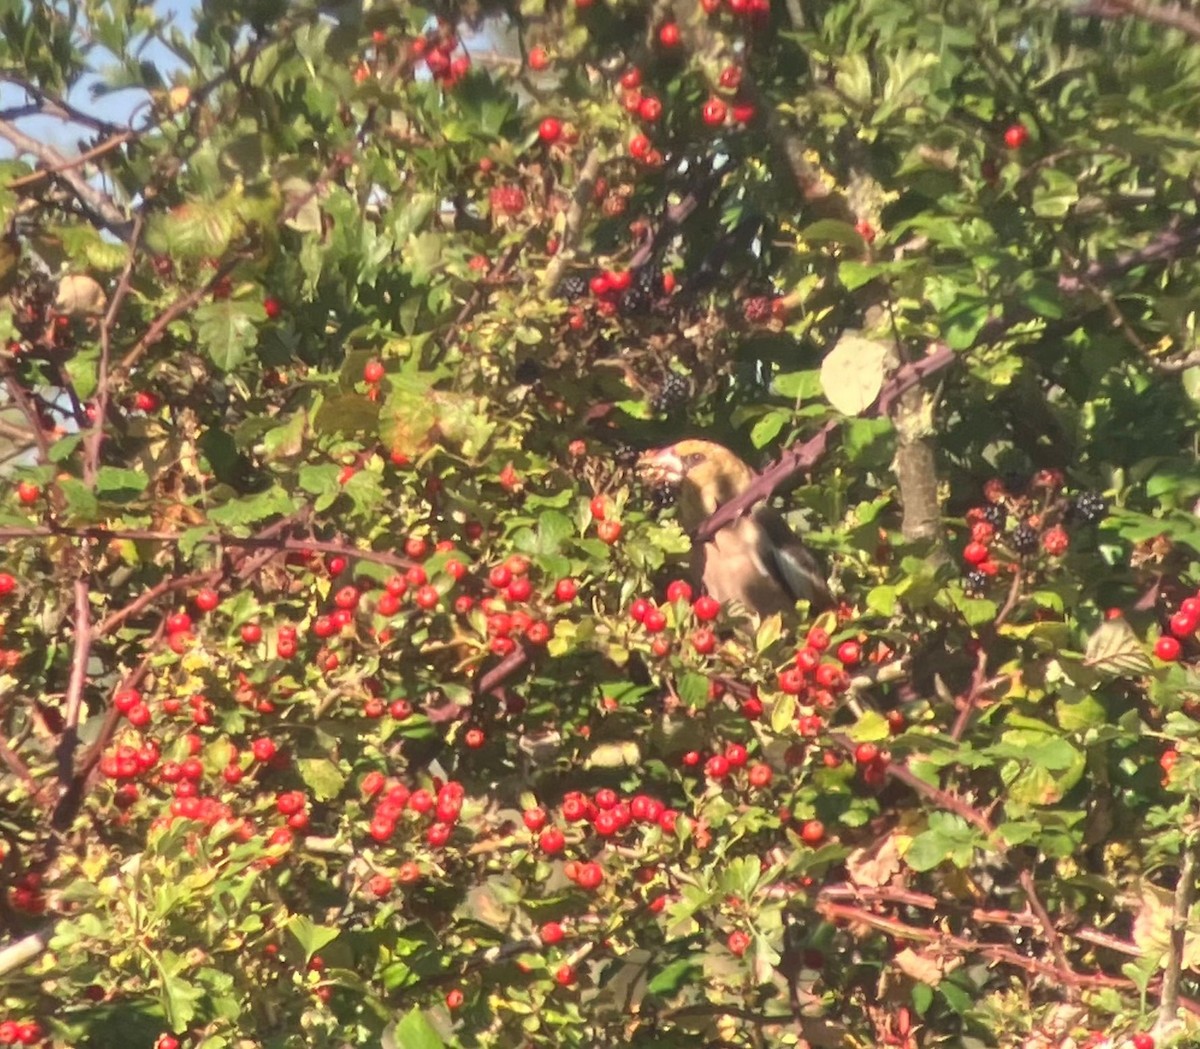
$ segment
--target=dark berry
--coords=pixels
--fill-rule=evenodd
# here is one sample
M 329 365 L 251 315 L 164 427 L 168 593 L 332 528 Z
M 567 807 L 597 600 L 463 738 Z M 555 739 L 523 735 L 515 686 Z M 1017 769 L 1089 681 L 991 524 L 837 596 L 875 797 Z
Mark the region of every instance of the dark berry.
M 636 270 L 634 274 L 632 288 L 644 294 L 647 298 L 652 299 L 658 296 L 662 290 L 662 269 L 654 263 L 647 263 Z
M 964 591 L 968 596 L 977 597 L 982 596 L 986 591 L 989 577 L 983 572 L 979 570 L 974 570 L 966 575 L 964 582 Z
M 639 455 L 639 450 L 635 447 L 625 442 L 621 442 L 614 448 L 614 458 L 617 464 L 623 467 L 633 466 L 637 462 Z
M 635 315 L 642 314 L 648 311 L 651 305 L 651 299 L 649 295 L 637 288 L 631 287 L 622 294 L 619 307 L 621 313 L 628 315 Z
M 982 519 L 989 524 L 998 532 L 1003 531 L 1005 527 L 1007 519 L 1007 509 L 1001 504 L 991 503 L 982 508 Z
M 1027 523 L 1023 522 L 1013 530 L 1011 539 L 1014 550 L 1020 554 L 1030 554 L 1036 551 L 1039 545 L 1039 536 L 1037 530 Z
M 576 301 L 588 293 L 590 279 L 588 275 L 582 274 L 570 274 L 562 279 L 558 284 L 556 293 L 559 298 L 569 302 Z
M 1101 520 L 1106 516 L 1108 509 L 1108 502 L 1101 493 L 1094 491 L 1088 491 L 1080 494 L 1073 500 L 1072 513 L 1073 518 L 1087 524 L 1095 523 Z
M 656 412 L 668 414 L 686 405 L 691 395 L 691 384 L 685 376 L 675 372 L 668 372 L 659 390 L 653 399 L 652 406 Z
M 538 382 L 540 378 L 541 369 L 537 363 L 531 359 L 526 359 L 518 364 L 514 373 L 514 378 L 517 383 L 521 385 L 532 385 Z

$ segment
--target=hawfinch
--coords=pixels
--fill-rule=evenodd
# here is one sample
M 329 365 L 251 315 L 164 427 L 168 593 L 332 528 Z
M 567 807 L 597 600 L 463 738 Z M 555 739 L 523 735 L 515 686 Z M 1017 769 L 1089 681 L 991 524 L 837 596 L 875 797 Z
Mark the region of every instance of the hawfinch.
M 722 603 L 737 603 L 760 618 L 777 612 L 794 612 L 796 600 L 808 600 L 816 612 L 832 607 L 833 601 L 820 566 L 779 512 L 761 502 L 745 515 L 717 532 L 696 554 L 700 562 L 695 566 L 708 593 Z M 750 467 L 725 447 L 705 440 L 687 440 L 641 455 L 638 471 L 647 482 L 678 486 L 677 507 L 681 526 L 691 534 L 717 508 L 746 490 L 756 477 Z

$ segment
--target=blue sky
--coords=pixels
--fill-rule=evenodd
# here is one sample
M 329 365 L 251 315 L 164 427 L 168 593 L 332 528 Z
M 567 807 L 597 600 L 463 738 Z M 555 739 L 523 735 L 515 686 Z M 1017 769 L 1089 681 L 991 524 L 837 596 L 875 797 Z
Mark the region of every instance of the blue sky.
M 147 99 L 143 92 L 131 90 L 116 92 L 93 98 L 90 88 L 96 78 L 91 77 L 82 79 L 67 99 L 80 110 L 113 123 L 127 125 L 136 108 Z M 33 117 L 14 120 L 17 127 L 32 137 L 51 145 L 68 155 L 78 152 L 78 140 L 91 132 L 55 118 Z M 164 19 L 170 18 L 179 29 L 186 34 L 192 31 L 195 5 L 187 0 L 159 0 L 148 5 Z M 154 40 L 138 56 L 155 64 L 165 79 L 170 79 L 171 73 L 180 64 L 175 56 L 161 44 Z M 18 106 L 28 101 L 22 89 L 8 84 L 0 84 L 0 110 Z M 94 57 L 94 65 L 101 69 L 112 63 L 113 57 L 98 48 Z M 0 138 L 0 158 L 13 157 L 14 149 L 8 142 Z

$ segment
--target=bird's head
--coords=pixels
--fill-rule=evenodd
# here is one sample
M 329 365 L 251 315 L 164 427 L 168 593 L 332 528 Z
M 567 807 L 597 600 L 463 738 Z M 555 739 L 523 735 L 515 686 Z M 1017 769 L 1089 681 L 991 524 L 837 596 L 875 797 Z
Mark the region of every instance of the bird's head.
M 714 442 L 696 439 L 690 439 L 644 453 L 638 463 L 638 472 L 646 483 L 678 486 L 680 523 L 689 530 L 695 527 L 721 505 L 743 492 L 752 482 L 755 475 L 748 465 L 726 448 Z

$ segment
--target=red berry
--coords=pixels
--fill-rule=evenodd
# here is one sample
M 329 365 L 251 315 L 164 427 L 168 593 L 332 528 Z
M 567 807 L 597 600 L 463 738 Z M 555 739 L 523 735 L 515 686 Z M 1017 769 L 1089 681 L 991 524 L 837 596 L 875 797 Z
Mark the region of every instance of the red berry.
M 209 588 L 204 588 L 197 593 L 194 602 L 198 610 L 202 612 L 209 612 L 215 609 L 218 605 L 220 601 L 220 596 L 216 590 Z
M 1165 662 L 1173 662 L 1179 659 L 1181 651 L 1181 644 L 1175 637 L 1164 635 L 1157 640 L 1154 650 L 1157 658 Z
M 651 149 L 651 143 L 647 136 L 643 134 L 637 134 L 630 140 L 628 148 L 630 155 L 635 159 L 641 160 L 645 158 L 649 153 Z M 605 290 L 607 290 L 607 284 L 605 284 Z
M 855 751 L 855 762 L 861 766 L 871 765 L 879 759 L 879 748 L 875 743 L 869 742 L 858 744 Z
M 1011 149 L 1019 149 L 1028 140 L 1028 130 L 1024 125 L 1019 123 L 1009 126 L 1004 133 L 1004 140 L 1006 145 Z
M 963 555 L 964 560 L 970 564 L 979 564 L 987 560 L 989 555 L 988 548 L 982 542 L 971 542 L 964 548 Z
M 547 819 L 547 815 L 544 809 L 538 807 L 526 809 L 523 815 L 523 820 L 527 828 L 534 833 L 539 833 L 543 828 Z
M 269 319 L 276 319 L 282 312 L 282 304 L 278 299 L 272 296 L 267 296 L 263 302 L 264 311 Z
M 612 546 L 621 537 L 622 527 L 621 523 L 617 521 L 606 520 L 598 523 L 597 530 L 597 534 L 601 541 Z
M 486 741 L 486 736 L 482 729 L 476 728 L 472 728 L 467 730 L 464 736 L 464 741 L 466 746 L 471 749 L 478 749 L 482 747 Z
M 703 595 L 695 600 L 693 607 L 693 612 L 699 620 L 706 622 L 713 620 L 719 615 L 721 607 L 720 602 L 708 595 Z
M 576 977 L 574 968 L 570 965 L 565 963 L 555 971 L 555 981 L 561 986 L 571 986 L 575 981 Z M 576 0 L 576 5 L 580 6 L 581 0 Z M 593 0 L 586 0 L 589 5 Z
M 1173 615 L 1169 622 L 1170 632 L 1176 637 L 1182 639 L 1189 637 L 1195 633 L 1200 625 L 1200 615 L 1186 613 L 1181 610 Z
M 560 923 L 555 921 L 548 921 L 542 925 L 539 934 L 543 943 L 547 945 L 553 945 L 561 941 L 565 935 L 564 931 Z
M 634 90 L 641 86 L 642 80 L 641 70 L 636 67 L 632 67 L 623 74 L 620 80 L 621 86 L 628 90 Z
M 725 123 L 727 115 L 727 108 L 724 102 L 718 98 L 710 98 L 704 105 L 702 111 L 702 118 L 704 123 L 710 126 L 719 126 Z
M 756 764 L 750 768 L 747 774 L 748 781 L 752 786 L 760 788 L 768 786 L 771 782 L 773 778 L 773 771 L 768 765 L 762 764 Z
M 815 845 L 820 843 L 825 837 L 825 827 L 821 821 L 815 819 L 804 822 L 800 834 L 802 840 L 809 845 Z
M 641 101 L 638 108 L 639 117 L 644 121 L 648 123 L 654 123 L 658 121 L 662 115 L 663 107 L 661 101 L 653 96 L 644 96 Z
M 1134 1035 L 1132 1041 L 1133 1049 L 1155 1049 L 1155 1039 L 1149 1033 L 1139 1033 Z
M 550 59 L 544 48 L 540 47 L 533 47 L 528 54 L 528 63 L 531 69 L 535 71 L 541 71 L 547 68 L 550 64 Z
M 549 145 L 555 143 L 561 138 L 562 132 L 562 126 L 559 120 L 552 117 L 547 117 L 540 122 L 538 134 L 541 141 Z
M 668 586 L 666 592 L 666 598 L 668 602 L 682 601 L 687 602 L 691 600 L 692 596 L 692 588 L 685 580 L 674 580 Z
M 572 578 L 567 577 L 559 580 L 556 584 L 555 589 L 555 595 L 557 601 L 564 602 L 570 602 L 576 597 L 578 589 L 577 582 Z
M 560 829 L 552 827 L 541 832 L 538 840 L 539 846 L 543 852 L 551 855 L 560 852 L 565 844 L 565 837 Z
M 838 647 L 836 654 L 839 661 L 845 666 L 855 666 L 861 661 L 861 647 L 857 641 L 849 640 L 841 643 Z
M 727 940 L 727 945 L 731 953 L 739 957 L 743 955 L 750 945 L 750 938 L 747 933 L 740 930 L 736 930 L 729 934 Z
M 255 759 L 261 762 L 266 762 L 271 760 L 277 753 L 277 747 L 273 740 L 268 737 L 260 737 L 252 742 L 251 747 L 251 751 Z
M 247 623 L 241 628 L 240 635 L 243 641 L 248 644 L 256 644 L 261 640 L 262 634 L 262 629 L 257 623 Z
M 660 42 L 664 47 L 671 48 L 677 47 L 681 40 L 681 35 L 679 27 L 676 23 L 670 22 L 663 25 L 659 31 L 658 38 Z
M 385 374 L 385 369 L 383 363 L 377 360 L 370 360 L 364 366 L 363 376 L 366 383 L 373 385 L 381 381 Z
M 1049 555 L 1058 556 L 1066 552 L 1070 542 L 1069 535 L 1062 526 L 1055 526 L 1045 532 L 1042 538 L 1042 547 Z
M 41 490 L 39 486 L 31 482 L 23 481 L 18 483 L 16 491 L 18 499 L 22 504 L 30 505 L 38 501 L 41 495 Z

